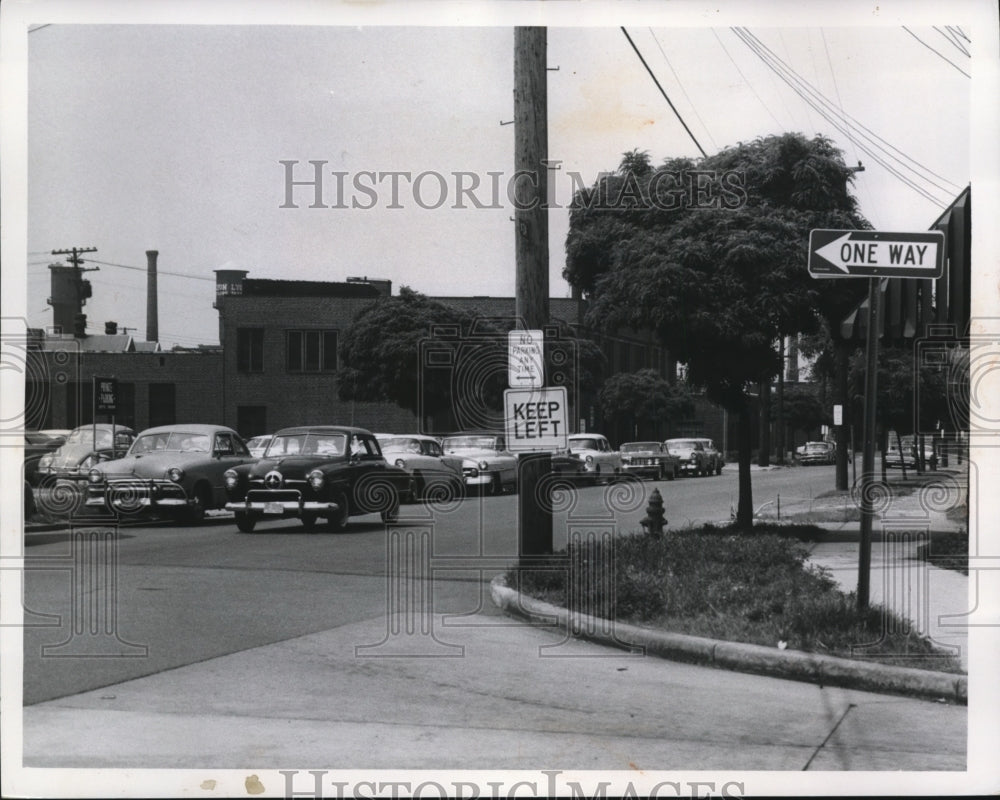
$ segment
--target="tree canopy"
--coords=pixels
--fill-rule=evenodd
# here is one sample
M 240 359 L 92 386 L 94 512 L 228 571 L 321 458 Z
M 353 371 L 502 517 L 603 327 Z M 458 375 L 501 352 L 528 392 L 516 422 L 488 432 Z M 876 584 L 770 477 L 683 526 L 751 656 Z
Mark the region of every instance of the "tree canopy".
M 607 379 L 600 391 L 599 399 L 606 418 L 629 417 L 636 422 L 654 422 L 661 419 L 679 419 L 688 417 L 695 411 L 690 391 L 686 387 L 672 384 L 660 375 L 658 371 L 648 368 L 633 372 L 616 374 Z
M 854 175 L 835 146 L 826 138 L 787 134 L 742 143 L 700 160 L 670 159 L 653 169 L 646 154 L 631 150 L 615 173 L 601 176 L 593 186 L 576 192 L 571 208 L 564 277 L 591 301 L 587 319 L 593 326 L 626 326 L 653 331 L 676 359 L 687 364 L 689 382 L 706 390 L 707 397 L 738 415 L 745 435 L 740 437 L 740 505 L 737 521 L 746 528 L 753 524 L 750 485 L 749 396 L 752 385 L 777 375 L 782 366 L 776 344 L 781 336 L 817 330 L 820 320 L 845 312 L 863 295 L 863 282 L 812 279 L 806 269 L 809 231 L 814 228 L 868 228 L 849 190 Z
M 421 294 L 403 286 L 397 296 L 379 298 L 359 311 L 352 326 L 343 334 L 340 345 L 341 370 L 338 381 L 338 396 L 343 400 L 391 402 L 416 414 L 422 421 L 443 416 L 461 428 L 502 426 L 503 391 L 508 385 L 507 331 L 514 326 L 513 318 L 479 317 Z M 546 385 L 591 389 L 603 378 L 604 357 L 594 341 L 576 337 L 568 323 L 553 319 L 545 346 Z

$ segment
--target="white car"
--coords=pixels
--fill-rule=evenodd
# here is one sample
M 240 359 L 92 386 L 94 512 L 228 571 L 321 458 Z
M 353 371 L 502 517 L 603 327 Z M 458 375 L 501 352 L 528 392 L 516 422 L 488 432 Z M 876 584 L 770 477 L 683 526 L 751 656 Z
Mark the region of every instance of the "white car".
M 375 434 L 386 461 L 410 473 L 412 481 L 411 496 L 415 499 L 440 496 L 459 497 L 463 495 L 463 457 L 445 455 L 439 440 L 431 436 L 415 434 Z
M 264 454 L 274 435 L 266 434 L 268 435 L 258 435 L 246 441 L 247 448 L 254 457 L 261 458 Z
M 505 491 L 515 491 L 517 486 L 517 469 L 518 463 L 516 455 L 506 449 L 504 435 L 490 432 L 482 433 L 461 433 L 444 437 L 441 441 L 442 448 L 446 456 L 459 456 L 462 460 L 462 473 L 467 487 L 477 488 L 486 493 L 499 495 Z
M 600 434 L 590 433 L 572 435 L 568 437 L 568 447 L 570 452 L 581 458 L 584 464 L 584 475 L 590 480 L 594 482 L 608 481 L 617 478 L 622 472 L 622 461 L 620 453 L 613 450 L 606 437 Z
M 680 459 L 680 470 L 682 474 L 692 474 L 696 476 L 709 475 L 709 459 L 701 440 L 693 438 L 679 438 L 666 440 L 664 444 L 668 451 Z

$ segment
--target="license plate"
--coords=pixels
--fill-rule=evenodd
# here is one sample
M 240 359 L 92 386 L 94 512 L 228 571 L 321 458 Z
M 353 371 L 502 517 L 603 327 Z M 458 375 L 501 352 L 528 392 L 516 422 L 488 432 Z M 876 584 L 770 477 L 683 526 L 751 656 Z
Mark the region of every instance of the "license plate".
M 283 505 L 281 503 L 273 502 L 265 503 L 263 510 L 265 514 L 282 514 L 284 511 Z

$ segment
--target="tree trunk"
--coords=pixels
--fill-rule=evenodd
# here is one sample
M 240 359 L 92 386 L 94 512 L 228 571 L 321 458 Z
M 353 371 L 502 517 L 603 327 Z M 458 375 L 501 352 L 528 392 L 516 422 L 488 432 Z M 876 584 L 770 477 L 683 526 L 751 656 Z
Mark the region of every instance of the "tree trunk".
M 771 388 L 769 379 L 762 379 L 760 383 L 760 438 L 758 458 L 758 464 L 763 467 L 769 466 L 770 462 L 770 396 Z
M 751 410 L 749 401 L 745 401 L 739 412 L 738 421 L 738 455 L 739 477 L 738 481 L 739 493 L 737 513 L 735 523 L 737 528 L 745 533 L 753 530 L 753 506 L 751 472 L 752 451 L 753 447 Z

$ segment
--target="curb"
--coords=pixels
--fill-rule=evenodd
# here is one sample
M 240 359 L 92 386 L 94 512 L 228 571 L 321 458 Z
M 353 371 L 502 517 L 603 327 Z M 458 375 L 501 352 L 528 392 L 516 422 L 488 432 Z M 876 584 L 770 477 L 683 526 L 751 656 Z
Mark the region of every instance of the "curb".
M 640 650 L 667 659 L 787 679 L 885 693 L 900 694 L 931 700 L 967 705 L 967 676 L 933 671 L 856 661 L 837 657 L 706 638 L 654 630 L 623 623 L 615 623 L 611 631 L 607 620 L 583 614 L 571 614 L 568 610 L 524 595 L 507 586 L 505 575 L 498 575 L 491 582 L 491 599 L 505 614 L 538 623 L 557 626 L 581 638 L 628 650 Z

